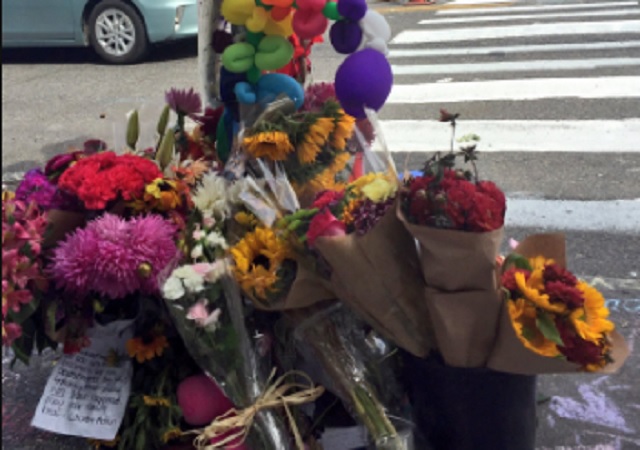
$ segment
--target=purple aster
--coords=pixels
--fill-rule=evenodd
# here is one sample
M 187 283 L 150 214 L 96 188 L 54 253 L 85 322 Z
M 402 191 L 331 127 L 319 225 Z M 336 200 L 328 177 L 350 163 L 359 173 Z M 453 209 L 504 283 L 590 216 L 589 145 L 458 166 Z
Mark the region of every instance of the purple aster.
M 18 187 L 16 191 L 16 199 L 27 203 L 34 202 L 43 210 L 48 210 L 57 206 L 56 199 L 56 195 L 57 189 L 55 185 L 51 183 L 41 169 L 36 168 L 27 172 L 23 180 Z
M 154 294 L 159 291 L 157 280 L 159 273 L 176 258 L 178 250 L 174 241 L 175 227 L 172 223 L 157 215 L 153 215 L 127 220 L 111 214 L 105 214 L 99 218 L 89 223 L 84 229 L 80 229 L 65 239 L 54 251 L 54 262 L 50 271 L 58 286 L 68 292 L 83 295 L 97 293 L 111 299 L 120 299 L 130 294 L 140 292 Z
M 165 93 L 165 100 L 170 107 L 176 114 L 189 116 L 195 114 L 200 113 L 202 106 L 200 96 L 192 88 L 188 90 L 183 90 L 172 88 Z

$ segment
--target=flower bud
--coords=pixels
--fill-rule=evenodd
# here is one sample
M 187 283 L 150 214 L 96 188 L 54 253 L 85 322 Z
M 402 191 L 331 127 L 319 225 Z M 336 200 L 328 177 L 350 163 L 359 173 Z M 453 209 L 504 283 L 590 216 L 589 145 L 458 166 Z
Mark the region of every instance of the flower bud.
M 138 266 L 137 271 L 140 276 L 144 278 L 148 278 L 151 275 L 152 271 L 152 267 L 149 263 L 145 262 L 143 262 Z

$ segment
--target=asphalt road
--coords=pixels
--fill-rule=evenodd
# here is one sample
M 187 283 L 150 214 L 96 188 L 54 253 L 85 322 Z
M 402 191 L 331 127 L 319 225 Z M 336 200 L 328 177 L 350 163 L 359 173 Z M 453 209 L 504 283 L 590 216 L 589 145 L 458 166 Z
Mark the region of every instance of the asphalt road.
M 198 87 L 196 41 L 192 40 L 156 48 L 148 62 L 134 66 L 116 67 L 102 64 L 88 49 L 55 49 L 3 50 L 2 93 L 2 169 L 3 175 L 26 170 L 89 138 L 102 138 L 117 148 L 123 146 L 127 111 L 139 108 L 142 124 L 142 143 L 152 142 L 156 119 L 163 105 L 164 92 L 172 87 Z M 563 152 L 563 147 L 543 152 L 511 152 L 509 147 L 482 155 L 480 167 L 482 177 L 496 181 L 513 201 L 536 199 L 545 200 L 538 220 L 524 226 L 514 219 L 504 235 L 518 239 L 545 229 L 544 215 L 564 217 L 553 230 L 567 233 L 570 269 L 600 287 L 608 298 L 614 320 L 632 348 L 638 340 L 640 322 L 640 224 L 624 223 L 621 231 L 614 228 L 618 216 L 605 217 L 604 206 L 624 199 L 627 210 L 618 221 L 634 221 L 640 210 L 640 177 L 640 139 L 635 152 Z M 539 392 L 550 399 L 539 407 L 538 448 L 627 449 L 640 448 L 640 391 L 637 386 L 640 358 L 635 352 L 617 376 L 560 375 L 540 377 Z M 603 120 L 638 119 L 640 101 L 636 98 L 578 100 L 567 97 L 523 102 L 515 101 L 388 104 L 381 113 L 382 120 L 436 120 L 440 106 L 462 113 L 462 120 Z M 3 361 L 3 449 L 83 450 L 84 440 L 50 435 L 30 428 L 28 424 L 55 356 L 35 360 L 33 367 L 8 371 Z M 417 28 L 418 21 L 433 19 L 439 9 L 427 7 L 403 7 L 392 4 L 377 4 L 390 22 L 395 37 L 402 31 Z M 341 60 L 328 45 L 319 45 L 313 52 L 314 80 L 330 80 Z M 425 82 L 459 82 L 481 80 L 483 76 L 462 73 L 451 77 L 425 74 L 397 76 L 396 82 L 409 85 Z M 393 153 L 397 166 L 417 169 L 426 156 L 424 152 Z M 465 57 L 464 61 L 446 56 L 431 61 L 434 65 L 504 61 L 504 54 L 481 58 Z M 590 213 L 588 221 L 603 225 L 585 228 L 570 217 L 578 213 L 566 201 L 571 199 Z M 638 76 L 638 66 L 598 69 L 599 76 Z M 593 54 L 589 57 L 634 58 L 637 54 L 637 47 Z M 584 53 L 568 51 L 545 55 L 545 59 L 584 59 Z M 615 36 L 597 36 L 601 42 L 613 41 L 630 42 L 639 39 L 638 33 Z M 427 48 L 463 48 L 470 43 L 433 44 Z M 585 70 L 566 70 L 561 76 L 579 78 L 585 76 Z M 517 5 L 561 4 L 553 1 L 529 1 Z M 494 46 L 494 41 L 477 41 L 473 46 Z M 491 74 L 491 79 L 506 79 L 514 74 Z M 556 42 L 543 37 L 535 42 L 550 45 Z M 581 43 L 581 37 L 569 37 L 567 43 Z M 525 61 L 534 57 L 517 56 L 515 60 Z M 521 76 L 546 76 L 540 72 Z

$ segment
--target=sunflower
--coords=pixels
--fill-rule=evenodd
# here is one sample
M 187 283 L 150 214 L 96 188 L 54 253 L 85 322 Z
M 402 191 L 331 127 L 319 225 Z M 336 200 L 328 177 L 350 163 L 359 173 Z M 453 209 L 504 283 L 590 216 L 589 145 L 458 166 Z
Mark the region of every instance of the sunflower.
M 546 338 L 539 330 L 536 324 L 536 319 L 537 315 L 536 308 L 529 302 L 523 298 L 516 299 L 518 300 L 508 302 L 508 311 L 514 328 L 518 337 L 525 347 L 538 354 L 548 357 L 557 357 L 561 355 L 556 344 L 552 341 Z
M 334 148 L 340 150 L 344 149 L 349 138 L 352 136 L 355 123 L 355 118 L 347 114 L 342 110 L 340 110 L 341 116 L 335 123 L 335 129 L 333 133 L 331 143 Z
M 257 300 L 266 302 L 270 294 L 276 293 L 278 289 L 275 285 L 281 280 L 280 271 L 286 259 L 293 260 L 294 256 L 286 242 L 279 238 L 271 228 L 258 227 L 252 232 L 247 233 L 231 250 L 231 254 L 234 260 L 234 274 L 244 292 Z
M 315 162 L 317 155 L 321 152 L 321 148 L 317 144 L 312 141 L 308 141 L 306 137 L 297 147 L 297 153 L 298 161 L 302 164 L 309 164 Z
M 309 130 L 306 135 L 306 140 L 313 142 L 319 146 L 321 146 L 325 144 L 334 130 L 336 125 L 333 118 L 325 117 L 321 117 L 317 119 L 316 118 L 316 122 L 310 126 Z
M 342 220 L 346 225 L 350 225 L 355 219 L 353 215 L 353 211 L 360 206 L 361 202 L 359 199 L 351 199 L 344 208 L 342 216 Z
M 607 319 L 609 312 L 605 305 L 605 299 L 599 291 L 583 281 L 579 281 L 576 288 L 581 291 L 584 297 L 584 306 L 575 310 L 570 316 L 570 320 L 579 336 L 583 339 L 598 344 L 601 342 L 604 334 L 614 330 L 614 324 Z
M 269 132 L 262 132 L 255 135 L 244 138 L 243 143 L 249 153 L 255 158 L 265 157 L 274 161 L 282 161 L 286 159 L 288 154 L 292 152 L 294 148 L 289 139 L 286 133 L 279 131 L 271 131 Z
M 168 443 L 170 441 L 181 437 L 183 433 L 182 432 L 179 428 L 175 427 L 168 429 L 164 434 L 163 432 L 162 440 L 164 443 Z
M 155 397 L 144 395 L 143 397 L 143 401 L 146 406 L 157 406 L 170 407 L 171 405 L 170 401 L 166 398 L 162 397 Z
M 187 189 L 185 184 L 180 181 L 157 178 L 147 185 L 142 199 L 136 199 L 128 205 L 139 211 L 146 209 L 160 211 L 167 211 L 174 210 L 182 206 L 185 193 Z
M 534 269 L 528 279 L 527 279 L 524 272 L 515 272 L 514 277 L 518 289 L 526 299 L 542 309 L 554 313 L 565 313 L 567 310 L 567 305 L 560 303 L 552 303 L 550 300 L 549 295 L 541 292 L 540 288 L 542 277 L 543 269 Z
M 135 357 L 139 364 L 146 361 L 154 358 L 157 356 L 161 356 L 164 351 L 169 346 L 166 336 L 155 335 L 153 336 L 137 337 L 129 339 L 126 344 L 126 348 L 128 353 L 131 358 Z
M 352 156 L 346 151 L 342 151 L 337 154 L 332 162 L 329 167 L 329 170 L 335 174 L 337 174 L 346 168 L 347 164 Z
M 251 228 L 255 227 L 257 224 L 257 218 L 251 213 L 243 211 L 238 211 L 234 216 L 234 220 L 239 224 L 244 227 Z

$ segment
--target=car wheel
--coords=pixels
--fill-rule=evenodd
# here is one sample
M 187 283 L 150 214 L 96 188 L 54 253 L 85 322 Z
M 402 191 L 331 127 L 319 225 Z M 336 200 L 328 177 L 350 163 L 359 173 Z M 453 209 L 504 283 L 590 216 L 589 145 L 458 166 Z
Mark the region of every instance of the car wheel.
M 140 16 L 134 7 L 120 0 L 103 0 L 96 5 L 89 15 L 88 26 L 90 43 L 99 56 L 110 63 L 121 64 L 130 64 L 140 61 L 147 53 L 149 45 L 144 24 Z

